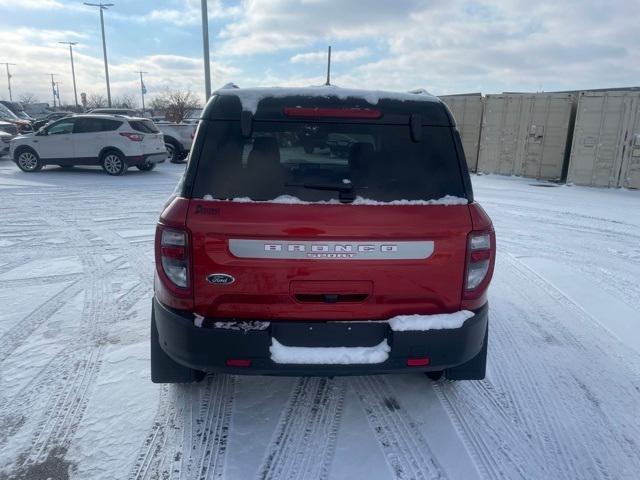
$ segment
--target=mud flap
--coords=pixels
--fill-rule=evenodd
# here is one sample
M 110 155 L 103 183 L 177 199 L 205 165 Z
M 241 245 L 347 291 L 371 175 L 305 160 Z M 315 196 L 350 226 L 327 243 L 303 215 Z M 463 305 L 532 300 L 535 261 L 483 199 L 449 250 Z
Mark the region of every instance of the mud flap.
M 176 362 L 166 354 L 160 345 L 158 332 L 155 321 L 155 316 L 152 308 L 150 341 L 151 345 L 151 378 L 153 383 L 188 383 L 199 382 L 204 379 L 206 373 L 184 366 Z
M 484 338 L 483 345 L 480 351 L 477 355 L 467 362 L 454 368 L 445 369 L 445 377 L 450 380 L 481 380 L 485 378 L 488 337 L 488 322 Z

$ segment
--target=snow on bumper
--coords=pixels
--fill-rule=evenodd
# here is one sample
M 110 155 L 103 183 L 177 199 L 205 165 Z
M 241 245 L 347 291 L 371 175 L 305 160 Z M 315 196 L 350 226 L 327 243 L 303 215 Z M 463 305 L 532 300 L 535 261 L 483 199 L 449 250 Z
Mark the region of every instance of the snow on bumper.
M 339 375 L 441 370 L 461 365 L 475 356 L 482 348 L 487 328 L 488 304 L 473 312 L 454 314 L 455 318 L 436 316 L 408 316 L 411 321 L 405 319 L 397 322 L 365 322 L 335 321 L 329 322 L 287 321 L 270 322 L 266 328 L 254 329 L 220 328 L 219 320 L 204 319 L 200 327 L 194 325 L 193 315 L 172 310 L 153 300 L 153 318 L 158 330 L 160 344 L 164 351 L 177 362 L 195 369 L 212 372 L 230 372 L 240 374 L 305 375 Z M 408 366 L 407 359 L 416 357 L 429 359 L 428 365 Z M 228 360 L 245 360 L 245 367 L 229 366 Z M 459 323 L 459 328 L 447 328 Z M 430 329 L 425 329 L 427 323 L 431 324 Z

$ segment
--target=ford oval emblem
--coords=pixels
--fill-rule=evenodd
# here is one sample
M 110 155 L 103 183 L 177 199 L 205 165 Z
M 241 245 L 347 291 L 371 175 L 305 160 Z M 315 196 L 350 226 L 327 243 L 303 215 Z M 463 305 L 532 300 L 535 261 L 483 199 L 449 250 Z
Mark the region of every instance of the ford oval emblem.
M 235 278 L 233 276 L 223 273 L 215 273 L 207 276 L 207 281 L 212 284 L 219 285 L 226 285 L 231 284 L 235 282 Z

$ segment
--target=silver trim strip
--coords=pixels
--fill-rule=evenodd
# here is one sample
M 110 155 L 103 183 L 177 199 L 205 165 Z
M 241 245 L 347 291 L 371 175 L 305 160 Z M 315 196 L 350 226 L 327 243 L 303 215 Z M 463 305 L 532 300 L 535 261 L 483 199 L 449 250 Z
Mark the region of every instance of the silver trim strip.
M 285 259 L 351 260 L 394 260 L 425 259 L 430 257 L 434 250 L 434 241 L 396 241 L 380 242 L 368 241 L 346 242 L 324 241 L 292 241 L 270 240 L 229 239 L 229 250 L 237 258 Z

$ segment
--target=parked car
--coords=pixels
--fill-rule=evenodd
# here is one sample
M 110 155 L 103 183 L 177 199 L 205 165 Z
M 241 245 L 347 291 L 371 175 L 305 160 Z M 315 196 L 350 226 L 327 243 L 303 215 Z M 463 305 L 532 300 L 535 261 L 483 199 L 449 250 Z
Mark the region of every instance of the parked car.
M 484 378 L 488 337 L 487 291 L 494 269 L 495 237 L 492 222 L 474 198 L 461 140 L 450 112 L 440 100 L 429 95 L 397 94 L 321 87 L 283 90 L 255 89 L 223 89 L 206 104 L 182 185 L 159 217 L 155 240 L 155 288 L 151 318 L 151 378 L 158 383 L 201 381 L 207 371 L 237 374 L 326 375 L 415 372 L 456 380 Z M 334 158 L 326 152 L 304 152 L 305 136 L 312 130 L 316 139 L 338 134 L 355 138 L 346 158 Z
M 164 135 L 165 147 L 168 153 L 171 163 L 179 163 L 186 158 L 190 150 L 197 125 L 193 124 L 161 123 L 155 124 Z
M 33 129 L 30 121 L 25 120 L 21 119 L 17 116 L 0 101 L 0 121 L 8 122 L 16 126 L 19 133 L 27 133 L 33 131 Z
M 0 130 L 0 157 L 1 157 L 8 154 L 9 152 L 10 142 L 14 137 L 15 136 L 11 134 L 4 131 Z
M 74 112 L 58 111 L 57 112 L 53 112 L 40 119 L 34 121 L 32 125 L 34 130 L 36 131 L 51 122 L 59 119 L 74 115 Z
M 18 129 L 17 125 L 11 122 L 0 120 L 0 132 L 4 132 L 14 136 L 18 135 Z
M 7 108 L 12 112 L 19 118 L 23 120 L 31 122 L 34 120 L 25 110 L 21 103 L 17 102 L 6 101 L 0 100 L 0 104 L 4 105 Z
M 165 146 L 169 156 L 171 163 L 179 163 L 188 155 L 196 128 L 196 124 L 181 124 L 164 121 L 157 117 L 152 119 L 156 125 L 164 135 Z M 102 114 L 104 113 L 118 115 L 127 115 L 140 116 L 140 112 L 130 109 L 98 108 L 90 111 L 89 113 Z
M 144 118 L 144 116 L 142 112 L 138 110 L 134 109 L 118 108 L 97 108 L 89 111 L 88 113 L 93 114 L 121 115 Z
M 121 175 L 131 166 L 136 166 L 139 170 L 146 171 L 152 170 L 156 164 L 165 160 L 167 156 L 162 135 L 152 122 L 146 119 L 111 115 L 78 115 L 58 120 L 44 127 L 36 133 L 16 137 L 11 143 L 10 155 L 22 171 L 29 172 L 39 171 L 45 165 L 55 164 L 65 168 L 77 165 L 100 165 L 109 175 Z

